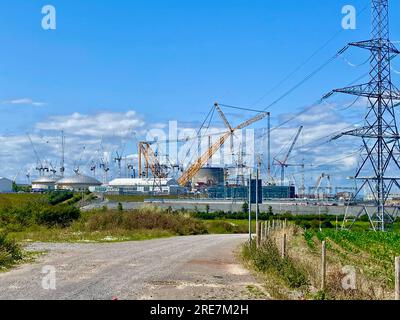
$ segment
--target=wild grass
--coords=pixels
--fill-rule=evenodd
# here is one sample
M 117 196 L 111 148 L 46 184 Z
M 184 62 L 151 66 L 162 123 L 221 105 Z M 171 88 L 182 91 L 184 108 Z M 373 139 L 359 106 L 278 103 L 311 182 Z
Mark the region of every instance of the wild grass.
M 117 230 L 165 230 L 177 235 L 194 235 L 207 233 L 207 229 L 202 221 L 193 218 L 189 215 L 185 214 L 174 214 L 152 208 L 143 209 L 128 211 L 119 211 L 97 212 L 88 217 L 83 225 L 83 229 L 92 232 L 96 231 Z
M 256 269 L 256 270 L 265 274 L 272 274 L 282 279 L 289 288 L 296 289 L 309 285 L 308 280 L 304 269 L 298 265 L 287 255 L 284 259 L 281 255 L 278 247 L 273 239 L 269 238 L 262 244 L 261 248 L 257 248 L 255 240 L 244 245 L 242 253 L 244 259 L 250 261 Z
M 23 259 L 23 254 L 21 249 L 19 245 L 14 241 L 9 239 L 5 233 L 0 233 L 0 271 L 11 267 Z
M 40 201 L 44 199 L 44 195 L 38 194 L 25 193 L 23 194 L 0 194 L 0 209 L 24 205 L 35 201 Z

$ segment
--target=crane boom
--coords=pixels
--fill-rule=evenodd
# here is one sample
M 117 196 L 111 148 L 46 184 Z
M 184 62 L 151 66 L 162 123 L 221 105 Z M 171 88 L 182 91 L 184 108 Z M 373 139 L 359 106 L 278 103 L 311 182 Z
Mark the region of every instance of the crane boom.
M 223 121 L 231 133 L 233 130 L 233 129 L 230 124 L 225 115 L 217 103 L 216 102 L 215 107 L 217 110 Z
M 286 164 L 297 142 L 304 127 L 302 126 L 300 126 L 294 139 L 284 159 L 285 160 L 280 161 L 276 159 L 275 160 L 277 163 L 281 168 L 281 186 L 284 186 L 285 172 L 285 168 L 291 165 Z
M 208 161 L 224 144 L 234 133 L 236 131 L 244 128 L 252 124 L 265 118 L 268 114 L 266 111 L 265 113 L 261 113 L 253 118 L 249 119 L 221 136 L 217 142 L 216 142 L 190 166 L 182 175 L 178 180 L 179 186 L 186 186 L 190 181 L 199 171 L 202 167 L 206 165 Z
M 301 127 L 299 128 L 294 140 L 293 141 L 289 150 L 283 162 L 285 165 L 288 160 L 298 140 L 303 129 L 303 126 L 299 126 Z
M 208 161 L 221 147 L 231 135 L 233 133 L 229 132 L 221 136 L 220 139 L 216 142 L 199 158 L 186 170 L 178 180 L 179 185 L 184 186 L 186 186 L 191 179 L 195 176 L 202 167 L 206 165 Z
M 142 155 L 145 159 L 146 163 L 146 170 L 150 169 L 151 172 L 154 178 L 166 178 L 166 174 L 163 172 L 162 167 L 154 151 L 151 147 L 151 143 L 147 142 L 140 142 L 139 145 L 139 174 L 142 175 L 141 160 Z M 145 175 L 148 177 L 148 174 Z

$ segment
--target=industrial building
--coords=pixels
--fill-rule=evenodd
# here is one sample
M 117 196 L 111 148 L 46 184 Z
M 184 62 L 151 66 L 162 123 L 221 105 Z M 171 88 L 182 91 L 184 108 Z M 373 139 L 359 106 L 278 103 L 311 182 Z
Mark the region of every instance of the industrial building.
M 0 193 L 11 193 L 13 190 L 13 184 L 12 180 L 2 177 L 0 177 Z
M 224 185 L 225 179 L 225 170 L 224 168 L 214 167 L 202 167 L 196 174 L 193 178 L 192 181 L 192 185 L 196 188 L 207 186 L 220 186 Z
M 209 199 L 230 199 L 247 200 L 249 196 L 249 188 L 246 186 L 224 186 L 222 187 L 214 187 L 203 189 Z M 295 191 L 295 187 L 291 186 L 290 187 L 282 186 L 262 186 L 262 199 L 266 200 L 271 199 L 294 199 L 296 196 Z M 253 187 L 251 192 L 255 192 L 255 188 Z
M 175 195 L 187 193 L 187 189 L 180 187 L 175 179 L 167 178 L 162 179 L 146 178 L 120 178 L 111 181 L 107 186 L 96 187 L 90 188 L 90 191 L 121 195 L 147 194 L 151 193 L 168 194 L 173 194 Z
M 52 176 L 42 176 L 32 181 L 32 191 L 35 192 L 44 192 L 54 190 L 56 189 L 56 182 L 63 178 L 60 176 L 54 175 L 50 175 Z
M 73 176 L 64 178 L 56 182 L 56 189 L 61 190 L 67 190 L 79 192 L 87 191 L 91 187 L 97 186 L 101 186 L 102 184 L 101 182 L 92 177 L 80 174 L 78 174 Z

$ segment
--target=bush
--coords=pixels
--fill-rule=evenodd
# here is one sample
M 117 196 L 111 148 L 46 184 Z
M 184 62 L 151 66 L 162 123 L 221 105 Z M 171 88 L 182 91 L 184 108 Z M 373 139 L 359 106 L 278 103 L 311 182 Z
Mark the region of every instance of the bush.
M 66 201 L 74 197 L 74 196 L 73 192 L 69 191 L 52 191 L 48 193 L 48 200 L 49 204 L 54 205 L 56 205 Z
M 13 266 L 15 263 L 23 258 L 23 255 L 20 247 L 13 241 L 8 239 L 5 233 L 0 233 L 0 268 L 7 268 Z
M 243 247 L 243 255 L 245 259 L 251 260 L 257 270 L 265 273 L 268 272 L 273 272 L 280 276 L 287 284 L 291 288 L 299 288 L 309 284 L 305 271 L 301 268 L 295 265 L 294 261 L 290 257 L 282 258 L 276 244 L 272 239 L 268 239 L 260 249 L 257 249 L 255 240 Z
M 57 205 L 59 206 L 47 207 L 43 208 L 41 211 L 37 213 L 36 218 L 36 223 L 39 224 L 49 226 L 55 226 L 66 227 L 70 225 L 73 221 L 79 219 L 80 215 L 80 211 L 77 207 L 62 205 Z
M 144 230 L 142 229 L 153 230 L 157 229 L 169 231 L 178 235 L 187 235 L 206 234 L 207 230 L 203 222 L 186 215 L 180 214 L 171 214 L 166 211 L 160 211 L 156 209 L 139 209 L 141 210 L 121 211 L 98 212 L 89 217 L 86 224 L 86 228 L 90 231 L 103 230 L 113 230 L 117 229 L 130 230 Z

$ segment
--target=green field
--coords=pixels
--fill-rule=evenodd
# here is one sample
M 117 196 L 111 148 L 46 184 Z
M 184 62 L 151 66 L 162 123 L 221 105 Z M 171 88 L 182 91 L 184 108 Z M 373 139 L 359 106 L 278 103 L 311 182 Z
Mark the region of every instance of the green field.
M 368 223 L 357 226 L 366 230 L 343 231 L 332 229 L 313 229 L 305 230 L 293 224 L 284 231 L 278 229 L 270 232 L 268 239 L 261 247 L 256 248 L 254 242 L 250 245 L 246 244 L 242 251 L 244 262 L 257 271 L 265 280 L 265 286 L 275 299 L 293 299 L 293 297 L 305 299 L 325 299 L 334 300 L 338 299 L 359 300 L 381 300 L 394 299 L 394 262 L 396 257 L 400 256 L 400 232 L 376 232 L 368 230 Z M 324 291 L 320 291 L 321 277 L 321 251 L 322 241 L 326 241 L 327 247 L 327 284 Z M 346 270 L 353 270 L 356 288 L 343 288 L 343 280 L 348 274 Z M 287 237 L 287 257 L 283 260 L 280 255 L 283 232 Z
M 23 205 L 29 203 L 33 201 L 37 201 L 43 199 L 43 195 L 39 194 L 24 193 L 22 194 L 0 194 L 0 209 L 6 207 Z

